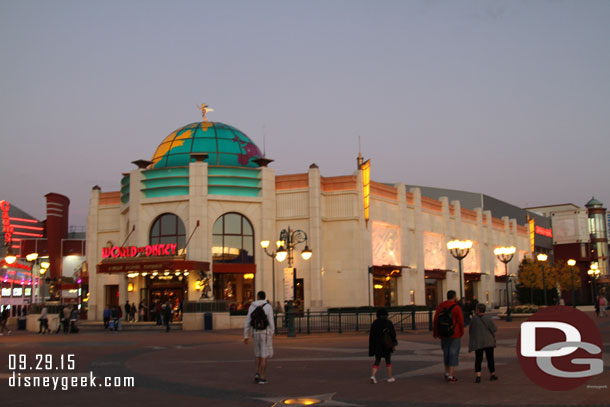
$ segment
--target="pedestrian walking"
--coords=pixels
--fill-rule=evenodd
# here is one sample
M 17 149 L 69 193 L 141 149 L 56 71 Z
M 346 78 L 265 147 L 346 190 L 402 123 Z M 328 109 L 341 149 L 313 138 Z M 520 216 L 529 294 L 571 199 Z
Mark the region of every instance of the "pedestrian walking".
M 78 310 L 76 306 L 73 306 L 72 309 L 70 316 L 70 333 L 78 333 L 79 329 L 78 331 L 77 323 L 79 315 Z
M 118 331 L 120 328 L 119 323 L 120 325 L 120 307 L 118 306 L 114 306 L 111 310 L 112 325 L 111 327 L 114 331 Z
M 106 329 L 108 328 L 110 324 L 110 320 L 112 316 L 112 312 L 109 305 L 106 305 L 106 306 L 103 312 L 103 317 L 104 329 Z
M 170 326 L 172 319 L 173 314 L 173 310 L 169 300 L 168 300 L 163 307 L 162 311 L 163 317 L 163 321 L 166 327 L 166 332 L 170 332 Z
M 369 356 L 374 356 L 375 359 L 370 379 L 373 384 L 377 383 L 376 375 L 381 361 L 381 357 L 385 359 L 388 377 L 386 382 L 396 382 L 392 375 L 391 354 L 397 345 L 396 334 L 393 323 L 388 318 L 388 313 L 385 308 L 381 308 L 376 312 L 377 319 L 371 324 L 369 338 Z
M 135 323 L 136 322 L 136 318 L 137 308 L 135 303 L 134 301 L 131 305 L 130 310 L 130 317 L 131 321 Z
M 55 334 L 59 334 L 60 330 L 62 329 L 63 323 L 63 318 L 64 312 L 63 314 L 63 310 L 60 305 L 58 308 L 58 323 L 57 328 L 55 332 Z
M 50 333 L 50 330 L 48 324 L 48 311 L 46 305 L 43 305 L 39 319 L 40 324 L 39 333 L 40 334 Z
M 62 315 L 63 319 L 62 320 L 63 324 L 63 328 L 64 334 L 68 334 L 70 325 L 70 320 L 72 311 L 71 307 L 66 304 L 62 311 Z
M 124 314 L 126 322 L 130 322 L 131 306 L 127 299 L 124 308 L 125 312 Z
M 469 352 L 475 351 L 475 371 L 476 375 L 475 382 L 480 384 L 481 378 L 481 374 L 483 354 L 485 354 L 490 375 L 490 380 L 493 381 L 499 379 L 495 374 L 494 349 L 496 345 L 496 340 L 495 335 L 497 328 L 491 316 L 485 314 L 486 308 L 486 304 L 478 304 L 475 310 L 475 314 L 471 322 L 469 330 Z
M 142 300 L 139 305 L 139 311 L 138 309 L 139 315 L 139 321 L 141 322 L 145 320 L 146 309 L 147 307 L 144 302 L 144 300 Z
M 450 383 L 458 381 L 454 374 L 455 367 L 459 365 L 459 355 L 464 328 L 464 322 L 462 310 L 456 299 L 456 292 L 450 289 L 447 293 L 447 300 L 443 302 L 437 307 L 434 318 L 434 329 L 433 334 L 434 338 L 441 338 L 441 348 L 443 352 L 443 357 L 445 369 L 445 380 Z
M 9 306 L 4 306 L 4 308 L 0 314 L 0 336 L 4 335 L 5 331 L 7 335 L 10 335 L 11 331 L 7 327 L 7 323 L 10 316 L 10 311 Z
M 275 329 L 272 306 L 266 299 L 266 295 L 264 291 L 257 292 L 257 300 L 250 305 L 244 327 L 244 343 L 248 345 L 250 336 L 252 336 L 254 345 L 255 365 L 256 369 L 254 381 L 259 384 L 267 384 L 266 373 L 267 360 L 273 356 L 273 345 L 272 340 Z
M 606 309 L 607 305 L 607 300 L 605 296 L 606 295 L 599 295 L 599 317 L 606 317 L 607 315 Z
M 155 307 L 155 316 L 157 325 L 162 325 L 162 319 L 161 304 L 160 302 L 156 302 Z

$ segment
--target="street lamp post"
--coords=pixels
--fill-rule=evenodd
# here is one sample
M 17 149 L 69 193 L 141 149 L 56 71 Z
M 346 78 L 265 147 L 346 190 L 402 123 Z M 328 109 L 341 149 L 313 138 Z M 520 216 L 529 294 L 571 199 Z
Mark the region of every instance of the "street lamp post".
M 599 267 L 597 262 L 592 262 L 590 268 L 587 273 L 589 275 L 593 282 L 593 302 L 594 306 L 597 300 L 597 289 L 596 282 L 599 277 L 600 273 Z
M 576 306 L 576 293 L 575 288 L 574 271 L 574 267 L 576 263 L 577 262 L 573 259 L 569 259 L 567 262 L 568 266 L 571 268 L 572 286 L 572 305 L 574 309 Z
M 300 229 L 292 230 L 288 227 L 287 229 L 283 229 L 280 233 L 278 244 L 279 248 L 275 254 L 275 258 L 280 262 L 282 262 L 288 258 L 288 267 L 292 269 L 293 259 L 293 252 L 296 246 L 301 243 L 305 243 L 305 246 L 301 253 L 301 257 L 306 261 L 310 259 L 312 255 L 312 251 L 308 248 L 308 238 L 306 233 Z M 296 335 L 294 327 L 294 313 L 293 302 L 295 295 L 296 285 L 295 287 L 296 274 L 294 270 L 292 270 L 293 287 L 292 300 L 288 300 L 286 307 L 286 309 L 288 320 L 288 337 L 295 337 Z
M 516 251 L 516 247 L 510 246 L 512 247 L 501 247 L 494 249 L 494 253 L 498 259 L 505 264 L 506 287 L 507 313 L 506 322 L 512 322 L 511 314 L 509 292 L 509 283 L 508 264 L 512 259 Z
M 468 240 L 463 241 L 457 240 L 452 240 L 447 243 L 447 247 L 450 251 L 451 255 L 458 260 L 459 266 L 460 293 L 460 306 L 463 307 L 463 281 L 462 260 L 467 256 L 469 252 L 472 247 L 472 241 Z
M 546 293 L 545 276 L 545 263 L 549 257 L 545 254 L 541 253 L 537 255 L 537 260 L 541 262 L 542 268 L 542 277 L 543 293 L 544 305 L 547 306 L 547 297 Z
M 277 251 L 269 252 L 268 249 L 271 241 L 265 240 L 260 242 L 261 247 L 264 249 L 265 254 L 272 258 L 272 299 L 273 303 L 272 304 L 275 309 L 276 297 L 276 291 L 275 268 L 275 262 Z M 277 241 L 276 244 L 278 248 L 281 246 L 281 241 Z

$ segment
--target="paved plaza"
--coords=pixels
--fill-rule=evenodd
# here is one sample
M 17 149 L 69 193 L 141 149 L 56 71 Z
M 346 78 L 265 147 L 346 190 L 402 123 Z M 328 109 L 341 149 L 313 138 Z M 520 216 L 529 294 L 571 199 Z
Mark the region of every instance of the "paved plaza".
M 457 371 L 458 383 L 450 384 L 444 382 L 440 344 L 426 331 L 398 333 L 399 345 L 392 358 L 396 383 L 388 383 L 381 379 L 376 386 L 369 382 L 372 359 L 367 356 L 368 334 L 361 333 L 300 335 L 295 338 L 274 337 L 275 355 L 268 365 L 268 385 L 256 385 L 253 380 L 254 367 L 251 344 L 244 345 L 240 330 L 197 332 L 88 332 L 72 335 L 39 335 L 21 332 L 0 337 L 1 387 L 0 395 L 3 406 L 168 406 L 283 406 L 286 399 L 311 397 L 320 400 L 318 405 L 331 406 L 577 406 L 610 405 L 610 372 L 610 318 L 596 319 L 604 342 L 604 362 L 606 371 L 575 390 L 553 392 L 537 387 L 522 372 L 518 364 L 515 349 L 520 321 L 496 321 L 499 328 L 496 355 L 498 382 L 489 382 L 484 367 L 482 384 L 474 383 L 474 355 L 467 352 L 467 336 L 463 339 L 460 365 Z M 53 355 L 51 370 L 30 374 L 41 376 L 72 377 L 93 375 L 100 380 L 105 377 L 134 377 L 135 388 L 71 388 L 64 391 L 45 388 L 23 388 L 8 387 L 12 374 L 9 363 L 9 354 L 26 355 L 29 366 L 36 361 L 37 355 Z M 58 361 L 70 354 L 75 354 L 75 369 L 58 368 Z M 386 377 L 383 362 L 377 379 Z

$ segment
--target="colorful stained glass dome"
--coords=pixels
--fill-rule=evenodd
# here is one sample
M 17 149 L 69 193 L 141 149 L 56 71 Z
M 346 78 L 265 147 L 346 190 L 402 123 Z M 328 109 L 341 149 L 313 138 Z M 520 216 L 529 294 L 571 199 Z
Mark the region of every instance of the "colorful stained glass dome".
M 208 153 L 207 164 L 214 166 L 231 166 L 256 168 L 260 166 L 253 161 L 262 157 L 262 153 L 249 137 L 239 130 L 231 126 L 218 122 L 203 121 L 189 124 L 178 129 L 165 138 L 156 150 L 152 158 L 150 167 L 155 169 L 168 167 L 187 166 L 192 160 L 191 153 Z

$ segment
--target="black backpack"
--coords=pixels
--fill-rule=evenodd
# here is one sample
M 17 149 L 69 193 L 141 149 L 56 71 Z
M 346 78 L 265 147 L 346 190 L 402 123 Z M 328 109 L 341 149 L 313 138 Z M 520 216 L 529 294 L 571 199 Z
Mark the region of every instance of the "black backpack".
M 387 351 L 393 351 L 395 346 L 395 344 L 391 334 L 390 329 L 388 326 L 387 328 L 383 329 L 382 334 L 383 344 L 383 348 Z
M 452 309 L 458 304 L 454 304 L 449 307 L 442 310 L 439 315 L 437 319 L 437 331 L 439 336 L 447 338 L 453 336 L 455 327 L 453 322 Z
M 251 315 L 251 319 L 250 324 L 255 330 L 265 330 L 269 324 L 267 316 L 263 307 L 269 303 L 265 303 L 256 307 L 253 311 Z

